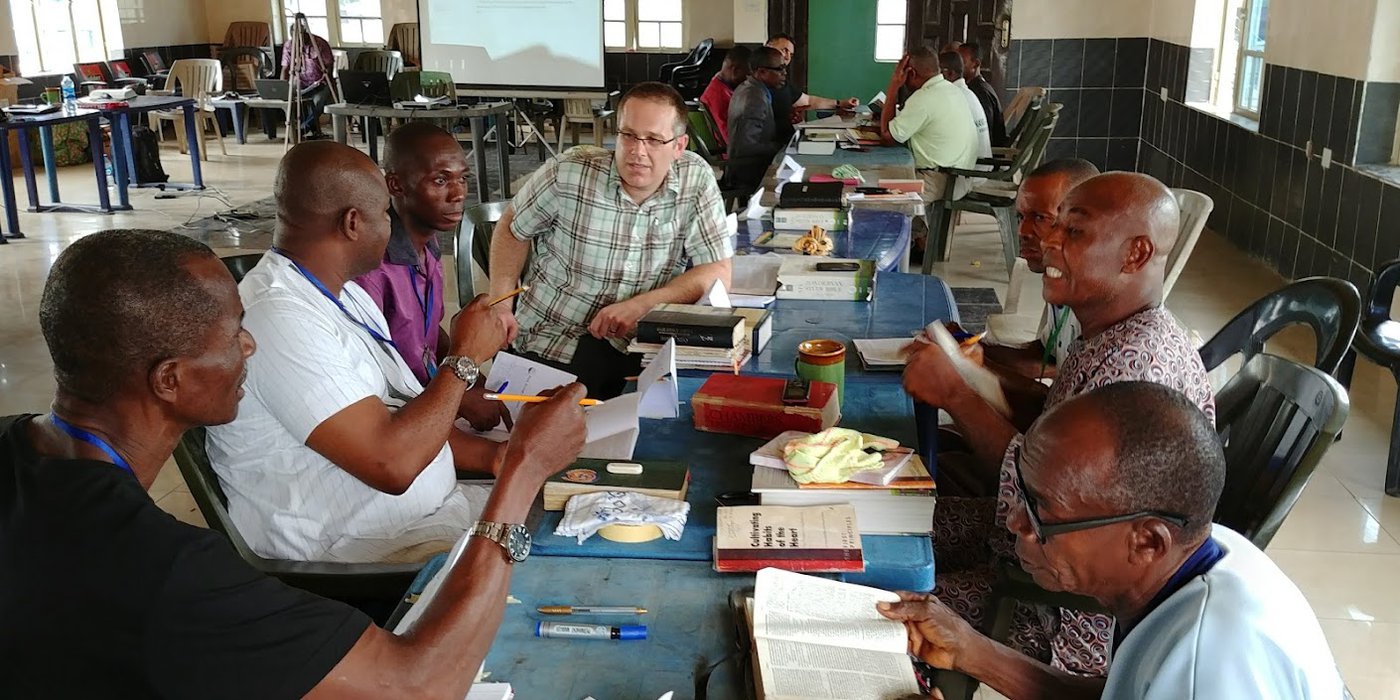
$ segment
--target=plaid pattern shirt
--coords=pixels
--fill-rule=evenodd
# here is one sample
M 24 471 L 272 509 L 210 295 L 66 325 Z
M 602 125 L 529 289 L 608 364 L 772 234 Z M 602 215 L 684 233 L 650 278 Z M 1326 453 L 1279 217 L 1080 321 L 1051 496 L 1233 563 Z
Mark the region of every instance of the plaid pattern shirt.
M 518 240 L 531 242 L 532 257 L 521 282 L 531 288 L 520 296 L 516 311 L 519 333 L 514 348 L 560 362 L 570 362 L 593 316 L 604 307 L 666 285 L 690 266 L 717 262 L 733 257 L 734 247 L 727 230 L 725 208 L 711 168 L 699 155 L 686 151 L 675 161 L 660 190 L 638 205 L 624 192 L 612 151 L 582 145 L 569 150 L 544 165 L 528 179 L 512 202 L 515 217 L 510 231 Z M 614 347 L 625 353 L 626 341 L 611 339 Z

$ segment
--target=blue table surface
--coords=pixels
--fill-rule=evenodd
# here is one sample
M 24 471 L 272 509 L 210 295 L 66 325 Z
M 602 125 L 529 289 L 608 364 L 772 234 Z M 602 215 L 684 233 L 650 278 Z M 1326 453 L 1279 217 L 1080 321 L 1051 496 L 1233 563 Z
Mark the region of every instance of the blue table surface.
M 878 271 L 898 272 L 901 257 L 910 244 L 912 217 L 902 212 L 863 208 L 854 208 L 849 211 L 850 219 L 847 230 L 827 232 L 834 244 L 832 257 L 874 260 Z M 766 219 L 762 221 L 741 222 L 736 250 L 747 254 L 763 254 L 771 252 L 797 255 L 795 251 L 754 245 L 758 237 L 774 230 L 773 221 Z
M 49 113 L 32 115 L 26 114 L 10 114 L 9 121 L 0 121 L 0 130 L 9 129 L 25 129 L 59 125 L 65 123 L 84 121 L 101 114 L 98 110 L 83 108 L 79 108 L 73 114 L 66 113 L 61 109 Z
M 881 272 L 877 276 L 875 293 L 871 302 L 823 301 L 782 299 L 773 304 L 773 335 L 766 349 L 741 369 L 746 373 L 774 376 L 792 376 L 799 343 L 816 338 L 828 338 L 842 341 L 847 345 L 846 383 L 868 379 L 885 382 L 899 382 L 899 372 L 868 372 L 863 369 L 852 341 L 857 338 L 910 337 L 933 320 L 960 320 L 951 290 L 940 278 L 913 273 Z
M 804 166 L 827 166 L 832 167 L 843 164 L 849 164 L 860 168 L 882 166 L 906 166 L 912 169 L 915 164 L 912 152 L 905 146 L 867 146 L 865 151 L 839 149 L 831 155 L 804 155 L 784 153 L 779 155 L 778 161 L 781 161 L 782 155 L 789 155 L 800 164 Z
M 708 563 L 622 559 L 581 559 L 569 557 L 531 557 L 516 570 L 510 592 L 522 603 L 507 605 L 502 624 L 485 661 L 490 680 L 510 682 L 518 698 L 578 700 L 591 695 L 599 700 L 653 700 L 672 690 L 677 700 L 693 699 L 695 680 L 705 668 L 717 664 L 708 684 L 708 697 L 735 700 L 746 696 L 741 663 L 747 659 L 733 658 L 737 637 L 727 600 L 732 591 L 753 586 L 753 576 L 715 573 Z M 649 628 L 647 640 L 617 641 L 535 638 L 535 624 L 543 617 L 535 611 L 538 605 L 586 602 L 591 604 L 642 606 L 650 611 L 644 616 L 574 616 L 554 619 L 597 624 L 644 624 Z
M 717 494 L 750 489 L 752 475 L 749 454 L 767 440 L 695 430 L 689 400 L 705 380 L 687 377 L 679 379 L 680 415 L 676 419 L 655 420 L 642 418 L 635 459 L 675 460 L 687 463 L 692 471 L 687 500 L 692 506 L 682 538 L 678 542 L 663 538 L 642 544 L 616 544 L 596 535 L 579 545 L 575 538 L 553 535 L 563 512 L 546 512 L 534 530 L 533 555 L 548 556 L 623 557 L 629 558 L 710 561 L 715 528 Z M 848 383 L 841 426 L 890 437 L 910 446 L 915 444 L 912 401 L 897 382 L 885 383 Z

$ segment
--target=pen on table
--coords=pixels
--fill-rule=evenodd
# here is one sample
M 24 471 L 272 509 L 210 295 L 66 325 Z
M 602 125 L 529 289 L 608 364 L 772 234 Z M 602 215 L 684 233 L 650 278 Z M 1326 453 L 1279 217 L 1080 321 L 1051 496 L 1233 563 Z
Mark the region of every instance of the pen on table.
M 490 302 L 488 306 L 493 306 L 516 296 L 521 293 L 530 289 L 529 285 L 524 285 Z
M 557 615 L 582 614 L 634 614 L 638 615 L 647 614 L 647 609 L 642 607 L 626 606 L 580 606 L 558 605 L 537 606 L 537 611 L 542 614 Z
M 972 335 L 962 340 L 959 345 L 961 347 L 969 347 L 977 343 L 987 335 L 986 331 L 978 334 Z
M 511 394 L 495 393 L 485 393 L 484 398 L 488 400 L 503 401 L 513 401 L 525 403 L 539 403 L 547 400 L 551 397 L 539 396 L 528 396 Z M 596 406 L 603 402 L 596 399 L 585 398 L 579 401 L 579 405 L 584 406 Z

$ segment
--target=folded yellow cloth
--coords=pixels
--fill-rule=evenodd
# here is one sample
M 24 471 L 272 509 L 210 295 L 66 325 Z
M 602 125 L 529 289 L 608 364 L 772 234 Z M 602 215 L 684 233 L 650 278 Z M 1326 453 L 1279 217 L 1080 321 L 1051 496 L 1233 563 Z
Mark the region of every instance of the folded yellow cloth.
M 845 483 L 856 473 L 883 468 L 883 460 L 879 452 L 899 447 L 897 441 L 844 428 L 831 428 L 821 432 L 788 442 L 783 449 L 785 463 L 792 478 L 800 484 L 813 483 Z M 866 452 L 867 448 L 875 449 L 876 453 Z

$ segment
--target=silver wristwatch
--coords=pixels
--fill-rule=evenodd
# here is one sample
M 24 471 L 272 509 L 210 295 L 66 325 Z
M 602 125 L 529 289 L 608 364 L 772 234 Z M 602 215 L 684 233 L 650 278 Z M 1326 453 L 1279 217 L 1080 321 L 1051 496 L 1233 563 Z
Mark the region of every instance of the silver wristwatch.
M 469 533 L 473 536 L 480 536 L 491 540 L 502 546 L 512 563 L 518 563 L 524 561 L 530 553 L 532 539 L 530 533 L 522 524 L 508 524 L 484 521 L 478 521 Z
M 447 356 L 440 362 L 440 367 L 450 371 L 466 384 L 465 388 L 469 390 L 475 386 L 480 374 L 479 366 L 469 358 L 464 356 Z

